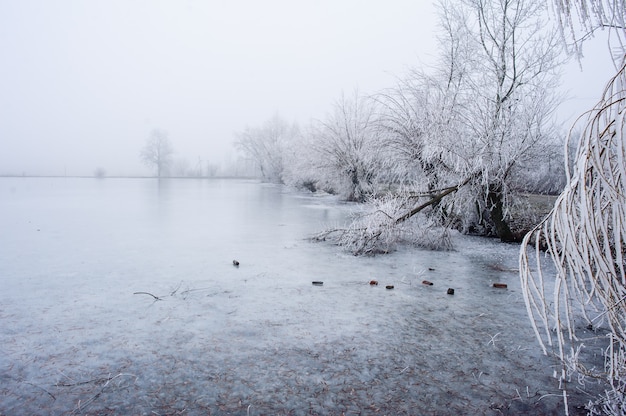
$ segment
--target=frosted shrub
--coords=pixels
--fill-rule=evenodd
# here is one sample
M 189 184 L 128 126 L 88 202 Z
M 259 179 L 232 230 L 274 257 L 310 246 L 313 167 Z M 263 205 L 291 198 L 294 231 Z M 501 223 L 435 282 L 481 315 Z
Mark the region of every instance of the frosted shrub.
M 395 218 L 401 209 L 402 201 L 395 198 L 386 197 L 378 200 L 369 200 L 366 212 L 356 215 L 352 222 L 338 240 L 338 244 L 354 254 L 374 254 L 378 252 L 387 252 L 393 249 L 400 238 L 403 230 L 399 227 L 395 227 Z
M 398 243 L 409 244 L 431 249 L 450 249 L 452 245 L 448 228 L 441 226 L 424 214 L 417 215 L 410 218 L 406 217 L 406 213 L 414 206 L 415 198 L 407 193 L 400 193 L 400 195 L 389 194 L 379 198 L 370 198 L 361 212 L 355 214 L 353 220 L 347 227 L 326 230 L 314 237 L 315 240 L 331 240 L 355 255 L 373 255 L 394 250 Z

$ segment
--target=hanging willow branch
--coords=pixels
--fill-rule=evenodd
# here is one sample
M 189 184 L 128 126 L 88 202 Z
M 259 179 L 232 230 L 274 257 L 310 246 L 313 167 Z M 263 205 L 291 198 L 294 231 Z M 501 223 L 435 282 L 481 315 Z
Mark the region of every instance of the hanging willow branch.
M 520 274 L 526 305 L 534 330 L 545 354 L 556 345 L 557 355 L 562 362 L 561 381 L 566 381 L 568 375 L 574 373 L 590 375 L 584 364 L 579 358 L 583 346 L 575 331 L 581 320 L 597 327 L 605 321 L 610 331 L 610 344 L 605 354 L 606 364 L 605 372 L 596 372 L 593 376 L 605 378 L 607 385 L 607 397 L 604 401 L 605 409 L 610 413 L 626 410 L 626 155 L 626 68 L 622 67 L 609 83 L 599 104 L 589 113 L 571 173 L 567 168 L 568 185 L 557 200 L 553 209 L 547 218 L 524 238 L 520 256 Z M 556 268 L 553 294 L 546 287 L 547 277 L 541 267 L 539 246 L 545 246 Z M 531 261 L 532 253 L 528 246 L 534 242 L 535 261 Z

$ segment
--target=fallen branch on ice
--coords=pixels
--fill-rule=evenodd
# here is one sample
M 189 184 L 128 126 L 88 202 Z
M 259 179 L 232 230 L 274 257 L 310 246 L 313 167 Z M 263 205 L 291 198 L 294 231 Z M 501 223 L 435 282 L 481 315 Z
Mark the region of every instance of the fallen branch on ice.
M 374 207 L 372 211 L 358 216 L 346 227 L 332 228 L 321 232 L 312 237 L 312 241 L 325 241 L 329 239 L 356 255 L 369 255 L 389 252 L 395 243 L 404 238 L 412 240 L 419 245 L 431 248 L 441 249 L 449 248 L 451 244 L 446 229 L 439 227 L 440 233 L 433 237 L 433 230 L 437 228 L 436 224 L 427 225 L 417 232 L 403 225 L 406 221 L 426 209 L 437 205 L 447 196 L 454 193 L 470 182 L 477 175 L 472 175 L 461 183 L 427 194 L 429 199 L 421 204 L 408 209 L 415 197 L 414 195 L 391 195 L 370 201 Z
M 143 294 L 151 296 L 156 300 L 158 301 L 163 299 L 148 292 L 135 292 L 132 294 Z

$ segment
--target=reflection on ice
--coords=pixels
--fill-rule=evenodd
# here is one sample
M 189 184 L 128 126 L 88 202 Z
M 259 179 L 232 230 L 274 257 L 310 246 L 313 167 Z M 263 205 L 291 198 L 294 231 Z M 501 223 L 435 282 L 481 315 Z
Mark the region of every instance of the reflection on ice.
M 503 245 L 495 241 L 455 236 L 456 251 L 434 252 L 406 248 L 385 256 L 357 258 L 328 245 L 308 242 L 306 238 L 326 223 L 343 221 L 350 209 L 330 196 L 305 195 L 251 181 L 221 180 L 152 180 L 0 179 L 0 275 L 4 286 L 0 296 L 0 414 L 73 412 L 130 414 L 168 413 L 206 414 L 513 414 L 562 413 L 559 389 L 552 377 L 554 362 L 540 355 L 527 319 L 516 270 L 518 245 Z M 588 397 L 573 390 L 570 404 L 583 405 Z M 506 289 L 492 287 L 496 282 L 508 284 Z M 447 288 L 455 288 L 454 296 L 446 295 Z

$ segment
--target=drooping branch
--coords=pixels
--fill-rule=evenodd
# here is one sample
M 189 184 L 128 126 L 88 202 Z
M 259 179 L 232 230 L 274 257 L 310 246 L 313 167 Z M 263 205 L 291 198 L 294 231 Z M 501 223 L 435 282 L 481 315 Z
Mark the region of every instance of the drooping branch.
M 624 91 L 626 84 L 626 67 L 622 67 L 609 84 L 601 101 L 590 113 L 578 148 L 573 171 L 568 172 L 568 185 L 557 200 L 551 214 L 532 232 L 525 237 L 520 254 L 520 274 L 527 309 L 536 335 L 545 354 L 549 351 L 546 345 L 558 347 L 557 356 L 563 364 L 560 381 L 565 382 L 572 373 L 587 376 L 589 372 L 579 353 L 584 347 L 577 335 L 577 329 L 581 324 L 599 326 L 605 321 L 609 331 L 609 345 L 605 353 L 606 369 L 596 371 L 593 377 L 604 378 L 607 384 L 607 396 L 603 404 L 608 413 L 623 414 L 616 409 L 626 410 L 626 305 L 623 301 L 626 297 L 626 97 Z M 536 247 L 545 244 L 556 269 L 553 293 L 547 293 L 545 276 L 541 266 L 539 248 L 535 252 L 536 260 L 531 262 L 532 254 L 527 248 L 534 238 Z

